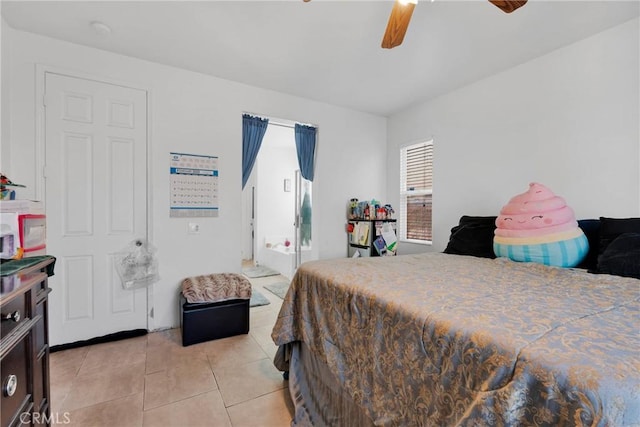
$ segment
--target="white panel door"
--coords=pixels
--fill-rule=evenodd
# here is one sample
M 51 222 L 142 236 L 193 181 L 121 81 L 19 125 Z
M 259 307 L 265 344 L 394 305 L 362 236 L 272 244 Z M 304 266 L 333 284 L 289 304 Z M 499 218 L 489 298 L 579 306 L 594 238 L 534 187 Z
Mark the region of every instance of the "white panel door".
M 54 276 L 50 277 L 50 341 L 52 345 L 64 344 L 122 331 L 147 328 L 147 302 L 146 289 L 124 290 L 115 269 L 114 254 L 136 239 L 147 238 L 147 93 L 141 90 L 48 72 L 45 76 L 45 112 L 47 252 L 57 258 Z

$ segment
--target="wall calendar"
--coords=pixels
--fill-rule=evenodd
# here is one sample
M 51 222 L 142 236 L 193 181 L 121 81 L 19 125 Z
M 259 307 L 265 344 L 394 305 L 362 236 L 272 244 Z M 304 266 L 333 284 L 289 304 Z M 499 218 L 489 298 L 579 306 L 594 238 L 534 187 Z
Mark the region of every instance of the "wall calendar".
M 217 217 L 219 212 L 218 195 L 218 182 L 219 176 L 217 156 L 212 156 L 178 153 L 171 152 L 170 157 L 170 217 Z

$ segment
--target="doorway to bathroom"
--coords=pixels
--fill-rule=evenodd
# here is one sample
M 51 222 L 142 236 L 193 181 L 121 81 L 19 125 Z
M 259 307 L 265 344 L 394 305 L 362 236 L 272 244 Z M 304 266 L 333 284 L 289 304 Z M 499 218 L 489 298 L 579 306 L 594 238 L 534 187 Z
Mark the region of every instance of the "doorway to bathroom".
M 255 162 L 242 193 L 243 207 L 242 229 L 243 253 L 243 265 L 251 264 L 266 266 L 291 279 L 298 265 L 311 259 L 312 237 L 312 182 L 301 176 L 296 144 L 295 123 L 278 119 L 269 119 Z

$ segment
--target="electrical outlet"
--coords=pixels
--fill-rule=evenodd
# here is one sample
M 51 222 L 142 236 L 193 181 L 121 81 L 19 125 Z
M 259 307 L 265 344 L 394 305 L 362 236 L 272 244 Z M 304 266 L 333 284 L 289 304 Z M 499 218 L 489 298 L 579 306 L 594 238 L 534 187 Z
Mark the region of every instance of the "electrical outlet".
M 188 233 L 191 234 L 196 234 L 200 232 L 200 227 L 198 223 L 189 223 L 188 226 Z

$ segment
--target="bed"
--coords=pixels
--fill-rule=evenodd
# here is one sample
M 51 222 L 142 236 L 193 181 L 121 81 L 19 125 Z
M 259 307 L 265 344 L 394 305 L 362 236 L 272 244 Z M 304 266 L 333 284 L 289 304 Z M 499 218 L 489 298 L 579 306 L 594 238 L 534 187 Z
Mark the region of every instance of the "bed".
M 442 253 L 429 253 L 391 257 L 325 260 L 303 263 L 292 280 L 271 336 L 279 347 L 276 366 L 288 371 L 290 392 L 295 406 L 293 425 L 334 426 L 524 426 L 531 425 L 640 426 L 640 280 L 541 265 Z

